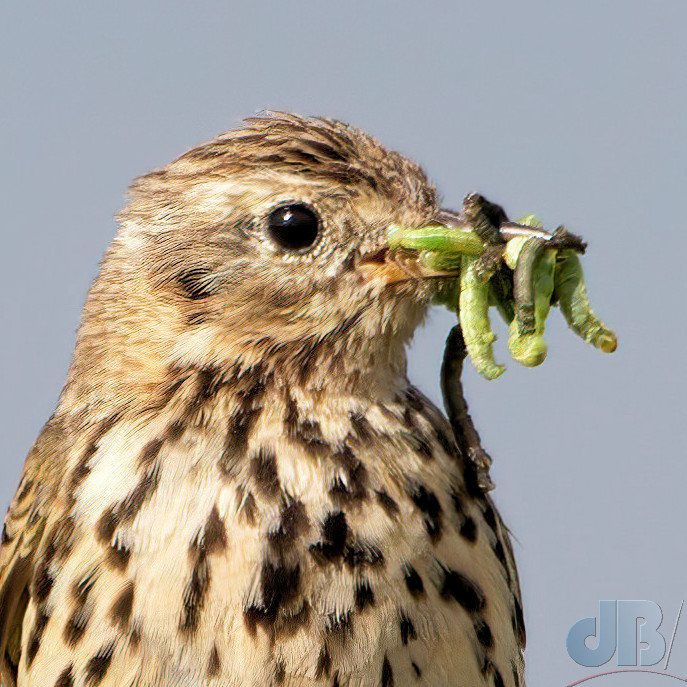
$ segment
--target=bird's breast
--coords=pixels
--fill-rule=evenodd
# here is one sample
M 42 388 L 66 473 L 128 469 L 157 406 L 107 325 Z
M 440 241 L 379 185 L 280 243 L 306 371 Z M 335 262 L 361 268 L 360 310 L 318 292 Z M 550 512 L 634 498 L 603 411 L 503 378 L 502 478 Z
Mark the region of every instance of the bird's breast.
M 517 640 L 516 573 L 504 549 L 505 534 L 490 502 L 465 480 L 466 464 L 441 413 L 410 387 L 382 403 L 348 397 L 327 398 L 297 389 L 259 389 L 259 393 L 234 395 L 231 389 L 221 389 L 222 398 L 212 398 L 207 389 L 191 410 L 174 405 L 154 418 L 118 422 L 102 436 L 89 457 L 88 472 L 71 494 L 78 538 L 55 591 L 64 597 L 64 625 L 74 611 L 73 585 L 88 577 L 91 624 L 75 644 L 93 651 L 106 640 L 113 645 L 112 674 L 124 675 L 117 662 L 144 678 L 164 670 L 166 684 L 269 685 L 411 685 L 486 685 L 496 670 L 503 684 L 513 684 L 520 668 Z

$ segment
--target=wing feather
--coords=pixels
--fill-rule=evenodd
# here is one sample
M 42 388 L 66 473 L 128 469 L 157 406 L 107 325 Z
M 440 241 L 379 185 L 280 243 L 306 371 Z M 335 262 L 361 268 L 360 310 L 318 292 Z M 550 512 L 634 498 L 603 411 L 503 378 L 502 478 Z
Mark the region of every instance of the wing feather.
M 0 549 L 0 678 L 4 687 L 15 687 L 17 669 L 21 656 L 21 635 L 23 620 L 30 597 L 31 582 L 37 561 L 36 553 L 44 536 L 48 504 L 53 503 L 62 480 L 65 464 L 60 458 L 65 447 L 65 434 L 62 423 L 52 417 L 44 427 L 26 460 L 21 481 L 5 518 Z

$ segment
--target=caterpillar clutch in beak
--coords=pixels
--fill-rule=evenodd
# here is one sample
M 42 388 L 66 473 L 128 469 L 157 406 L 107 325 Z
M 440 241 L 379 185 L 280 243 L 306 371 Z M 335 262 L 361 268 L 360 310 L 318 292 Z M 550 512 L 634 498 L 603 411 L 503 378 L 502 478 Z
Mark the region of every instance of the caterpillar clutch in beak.
M 586 292 L 579 256 L 585 252 L 586 245 L 581 238 L 560 227 L 552 232 L 546 231 L 535 216 L 524 217 L 519 223 L 509 221 L 502 209 L 476 194 L 466 196 L 461 212 L 442 210 L 431 223 L 420 227 L 391 226 L 387 235 L 389 247 L 367 258 L 368 264 L 377 263 L 388 283 L 403 280 L 436 277 L 446 278 L 436 300 L 458 314 L 467 349 L 473 362 L 482 375 L 489 379 L 497 378 L 506 369 L 494 360 L 492 345 L 496 338 L 489 321 L 489 308 L 495 305 L 509 326 L 509 350 L 514 359 L 526 367 L 540 366 L 547 354 L 547 346 L 543 337 L 545 323 L 552 305 L 558 305 L 572 330 L 589 343 L 604 352 L 613 352 L 617 346 L 617 338 L 592 311 Z

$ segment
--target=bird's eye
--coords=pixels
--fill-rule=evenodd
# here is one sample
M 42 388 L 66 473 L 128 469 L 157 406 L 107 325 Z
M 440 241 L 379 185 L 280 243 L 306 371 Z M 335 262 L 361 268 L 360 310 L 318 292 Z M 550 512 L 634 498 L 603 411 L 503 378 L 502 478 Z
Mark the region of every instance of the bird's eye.
M 304 204 L 290 204 L 275 209 L 269 216 L 267 224 L 267 232 L 270 238 L 281 248 L 293 251 L 299 251 L 311 247 L 317 239 L 320 227 L 319 219 L 313 210 Z

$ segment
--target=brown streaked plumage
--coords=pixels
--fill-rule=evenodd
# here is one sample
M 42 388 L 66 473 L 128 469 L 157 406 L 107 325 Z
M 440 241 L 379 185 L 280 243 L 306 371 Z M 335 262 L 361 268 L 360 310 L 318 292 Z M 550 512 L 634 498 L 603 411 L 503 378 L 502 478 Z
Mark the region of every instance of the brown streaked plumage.
M 406 380 L 405 349 L 436 291 L 436 282 L 394 262 L 385 244 L 389 225 L 421 226 L 440 212 L 436 193 L 419 167 L 362 132 L 335 121 L 272 113 L 246 120 L 243 127 L 196 148 L 170 164 L 135 181 L 116 236 L 88 296 L 68 378 L 56 410 L 33 447 L 5 523 L 0 554 L 0 660 L 4 684 L 21 687 L 345 686 L 516 687 L 522 684 L 524 631 L 517 576 L 507 531 L 443 415 Z M 307 231 L 318 217 L 316 237 L 301 250 L 289 249 L 274 229 L 275 209 L 285 207 L 290 221 L 300 212 Z

